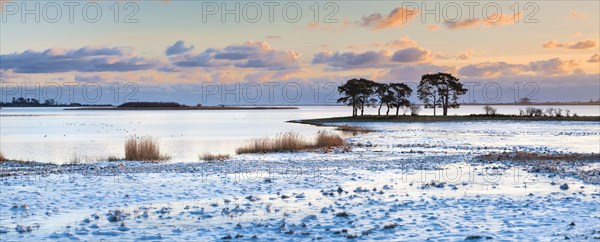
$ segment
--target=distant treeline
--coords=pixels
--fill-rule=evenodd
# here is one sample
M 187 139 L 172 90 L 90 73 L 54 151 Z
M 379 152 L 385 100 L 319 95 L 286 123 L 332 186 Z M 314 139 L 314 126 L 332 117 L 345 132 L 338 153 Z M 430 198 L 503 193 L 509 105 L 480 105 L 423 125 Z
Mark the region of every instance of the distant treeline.
M 174 102 L 128 102 L 118 106 L 118 108 L 183 108 L 188 107 L 188 106 Z
M 18 97 L 20 98 L 13 97 L 11 102 L 0 102 L 0 107 L 72 107 L 95 106 L 112 106 L 109 104 L 87 104 L 75 103 L 75 102 L 67 104 L 68 103 L 59 103 L 53 99 L 48 99 L 42 102 L 34 98 L 30 98 Z

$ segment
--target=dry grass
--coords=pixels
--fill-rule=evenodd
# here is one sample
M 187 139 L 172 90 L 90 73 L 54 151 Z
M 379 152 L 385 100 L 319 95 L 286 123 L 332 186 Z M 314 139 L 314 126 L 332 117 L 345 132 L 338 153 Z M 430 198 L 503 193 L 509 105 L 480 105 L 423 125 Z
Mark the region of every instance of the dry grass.
M 125 152 L 125 160 L 132 161 L 148 161 L 155 162 L 167 160 L 171 157 L 161 154 L 160 150 L 159 143 L 155 138 L 149 137 L 140 137 L 130 136 L 126 141 L 124 146 Z
M 326 131 L 319 131 L 316 138 L 315 142 L 315 146 L 319 148 L 324 147 L 335 147 L 344 145 L 344 141 L 339 135 Z
M 582 154 L 574 153 L 552 154 L 546 154 L 531 152 L 519 151 L 514 152 L 507 152 L 486 154 L 481 156 L 482 159 L 490 161 L 499 161 L 503 160 L 522 161 L 535 161 L 533 160 L 542 161 L 576 161 L 581 160 L 600 159 L 600 155 L 596 154 Z
M 371 132 L 374 132 L 374 130 L 362 127 L 346 125 L 339 125 L 341 126 L 337 126 L 336 130 L 352 134 L 353 135 L 363 134 Z
M 274 152 L 293 151 L 302 150 L 307 148 L 311 145 L 301 138 L 297 133 L 293 132 L 287 132 L 278 134 L 273 138 L 265 137 L 252 140 L 248 146 L 239 148 L 235 152 L 239 154 L 250 153 L 265 153 Z
M 201 160 L 206 161 L 222 161 L 230 159 L 230 155 L 226 154 L 217 154 L 205 153 L 199 156 L 200 161 Z
M 298 151 L 316 148 L 322 148 L 340 146 L 344 144 L 343 140 L 339 135 L 325 131 L 318 132 L 314 142 L 312 143 L 305 140 L 298 134 L 294 132 L 289 132 L 278 134 L 273 138 L 267 137 L 252 140 L 248 146 L 242 147 L 236 150 L 237 154 L 254 153 L 264 153 L 281 152 Z
M 4 156 L 2 152 L 0 150 L 0 162 L 8 161 L 8 159 Z

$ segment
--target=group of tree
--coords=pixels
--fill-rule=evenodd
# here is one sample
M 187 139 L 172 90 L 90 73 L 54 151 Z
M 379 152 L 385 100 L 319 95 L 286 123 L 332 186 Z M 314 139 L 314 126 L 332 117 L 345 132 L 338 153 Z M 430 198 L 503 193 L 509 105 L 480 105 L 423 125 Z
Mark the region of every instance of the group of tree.
M 403 83 L 392 83 L 388 84 L 375 82 L 371 80 L 361 78 L 359 79 L 353 79 L 349 80 L 344 84 L 338 87 L 341 96 L 337 101 L 340 103 L 345 103 L 353 108 L 353 116 L 358 116 L 359 110 L 361 117 L 364 113 L 365 107 L 379 105 L 378 114 L 380 116 L 382 107 L 385 105 L 387 109 L 386 114 L 388 116 L 390 109 L 395 108 L 396 110 L 396 115 L 398 115 L 400 108 L 411 106 L 408 98 L 412 93 L 413 91 L 409 86 Z
M 396 115 L 399 115 L 399 109 L 411 108 L 411 115 L 417 115 L 418 109 L 408 100 L 414 91 L 405 83 L 380 83 L 366 79 L 360 78 L 349 80 L 344 84 L 337 88 L 341 96 L 337 101 L 339 103 L 345 103 L 353 108 L 353 116 L 363 115 L 365 107 L 374 106 L 378 106 L 378 116 L 381 115 L 381 110 L 384 105 L 387 107 L 386 115 L 389 115 L 390 109 L 396 108 Z M 439 73 L 435 74 L 423 74 L 417 90 L 419 100 L 423 102 L 425 108 L 433 108 L 436 116 L 436 108 L 442 108 L 444 116 L 447 116 L 447 112 L 449 108 L 457 108 L 461 105 L 458 103 L 460 96 L 464 95 L 468 90 L 464 88 L 459 79 L 447 73 Z

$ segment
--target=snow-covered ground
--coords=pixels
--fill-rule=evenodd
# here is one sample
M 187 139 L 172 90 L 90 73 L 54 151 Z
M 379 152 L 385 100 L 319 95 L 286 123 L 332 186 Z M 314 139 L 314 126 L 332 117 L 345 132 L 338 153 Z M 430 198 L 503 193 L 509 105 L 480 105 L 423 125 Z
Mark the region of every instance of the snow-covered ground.
M 600 185 L 588 183 L 576 178 L 544 173 L 529 173 L 521 167 L 511 167 L 501 163 L 483 165 L 471 162 L 471 157 L 493 151 L 525 150 L 539 152 L 598 152 L 600 127 L 597 123 L 480 123 L 444 124 L 363 124 L 379 132 L 347 138 L 355 146 L 349 153 L 343 151 L 236 156 L 230 161 L 215 163 L 170 163 L 164 164 L 116 163 L 70 166 L 44 166 L 33 168 L 2 167 L 2 173 L 20 172 L 25 173 L 1 178 L 0 214 L 0 237 L 1 241 L 74 240 L 134 240 L 199 241 L 228 239 L 339 240 L 353 238 L 364 240 L 457 240 L 470 239 L 517 240 L 555 240 L 559 239 L 596 240 L 600 237 Z M 598 161 L 588 164 L 587 169 L 598 169 Z

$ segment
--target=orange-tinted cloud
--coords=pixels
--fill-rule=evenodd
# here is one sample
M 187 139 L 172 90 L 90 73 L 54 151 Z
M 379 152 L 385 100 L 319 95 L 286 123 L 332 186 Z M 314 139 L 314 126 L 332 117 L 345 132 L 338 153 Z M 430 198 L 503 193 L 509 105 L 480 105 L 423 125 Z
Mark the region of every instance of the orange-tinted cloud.
M 419 13 L 415 10 L 410 10 L 403 7 L 399 7 L 392 10 L 386 17 L 379 13 L 375 13 L 367 16 L 363 16 L 359 24 L 362 26 L 368 27 L 377 30 L 393 27 L 403 27 Z
M 461 60 L 466 60 L 470 59 L 473 53 L 473 50 L 471 49 L 469 49 L 465 51 L 460 54 L 459 54 L 457 58 Z
M 574 60 L 563 60 L 559 58 L 554 58 L 550 59 L 529 62 L 528 64 L 512 64 L 504 62 L 487 62 L 468 65 L 463 67 L 459 70 L 459 74 L 463 76 L 472 77 L 492 78 L 502 76 L 532 75 L 541 76 L 552 76 L 579 73 L 584 73 L 579 67 L 581 62 Z
M 578 19 L 583 19 L 587 17 L 587 15 L 583 13 L 573 10 L 571 11 L 570 11 L 568 16 L 569 18 Z
M 383 47 L 388 48 L 401 48 L 412 47 L 417 46 L 417 42 L 407 37 L 403 37 L 398 40 L 394 40 L 383 43 L 377 42 L 372 44 L 373 47 L 377 47 L 379 48 Z
M 595 54 L 593 56 L 592 55 L 588 61 L 587 59 L 587 62 L 592 63 L 600 63 L 600 55 L 597 53 Z
M 516 23 L 523 13 L 518 12 L 513 15 L 507 15 L 499 13 L 495 13 L 490 15 L 486 18 L 480 18 L 468 19 L 460 21 L 454 22 L 446 22 L 445 24 L 448 29 L 455 29 L 474 28 L 480 26 L 488 27 L 499 26 L 507 25 Z
M 432 31 L 436 31 L 440 29 L 440 26 L 439 25 L 431 24 L 429 25 L 427 25 L 427 30 Z
M 595 48 L 598 44 L 596 40 L 588 39 L 587 40 L 583 40 L 575 43 L 561 43 L 557 41 L 553 40 L 551 40 L 543 44 L 542 45 L 543 48 L 560 48 L 573 49 L 577 50 Z

